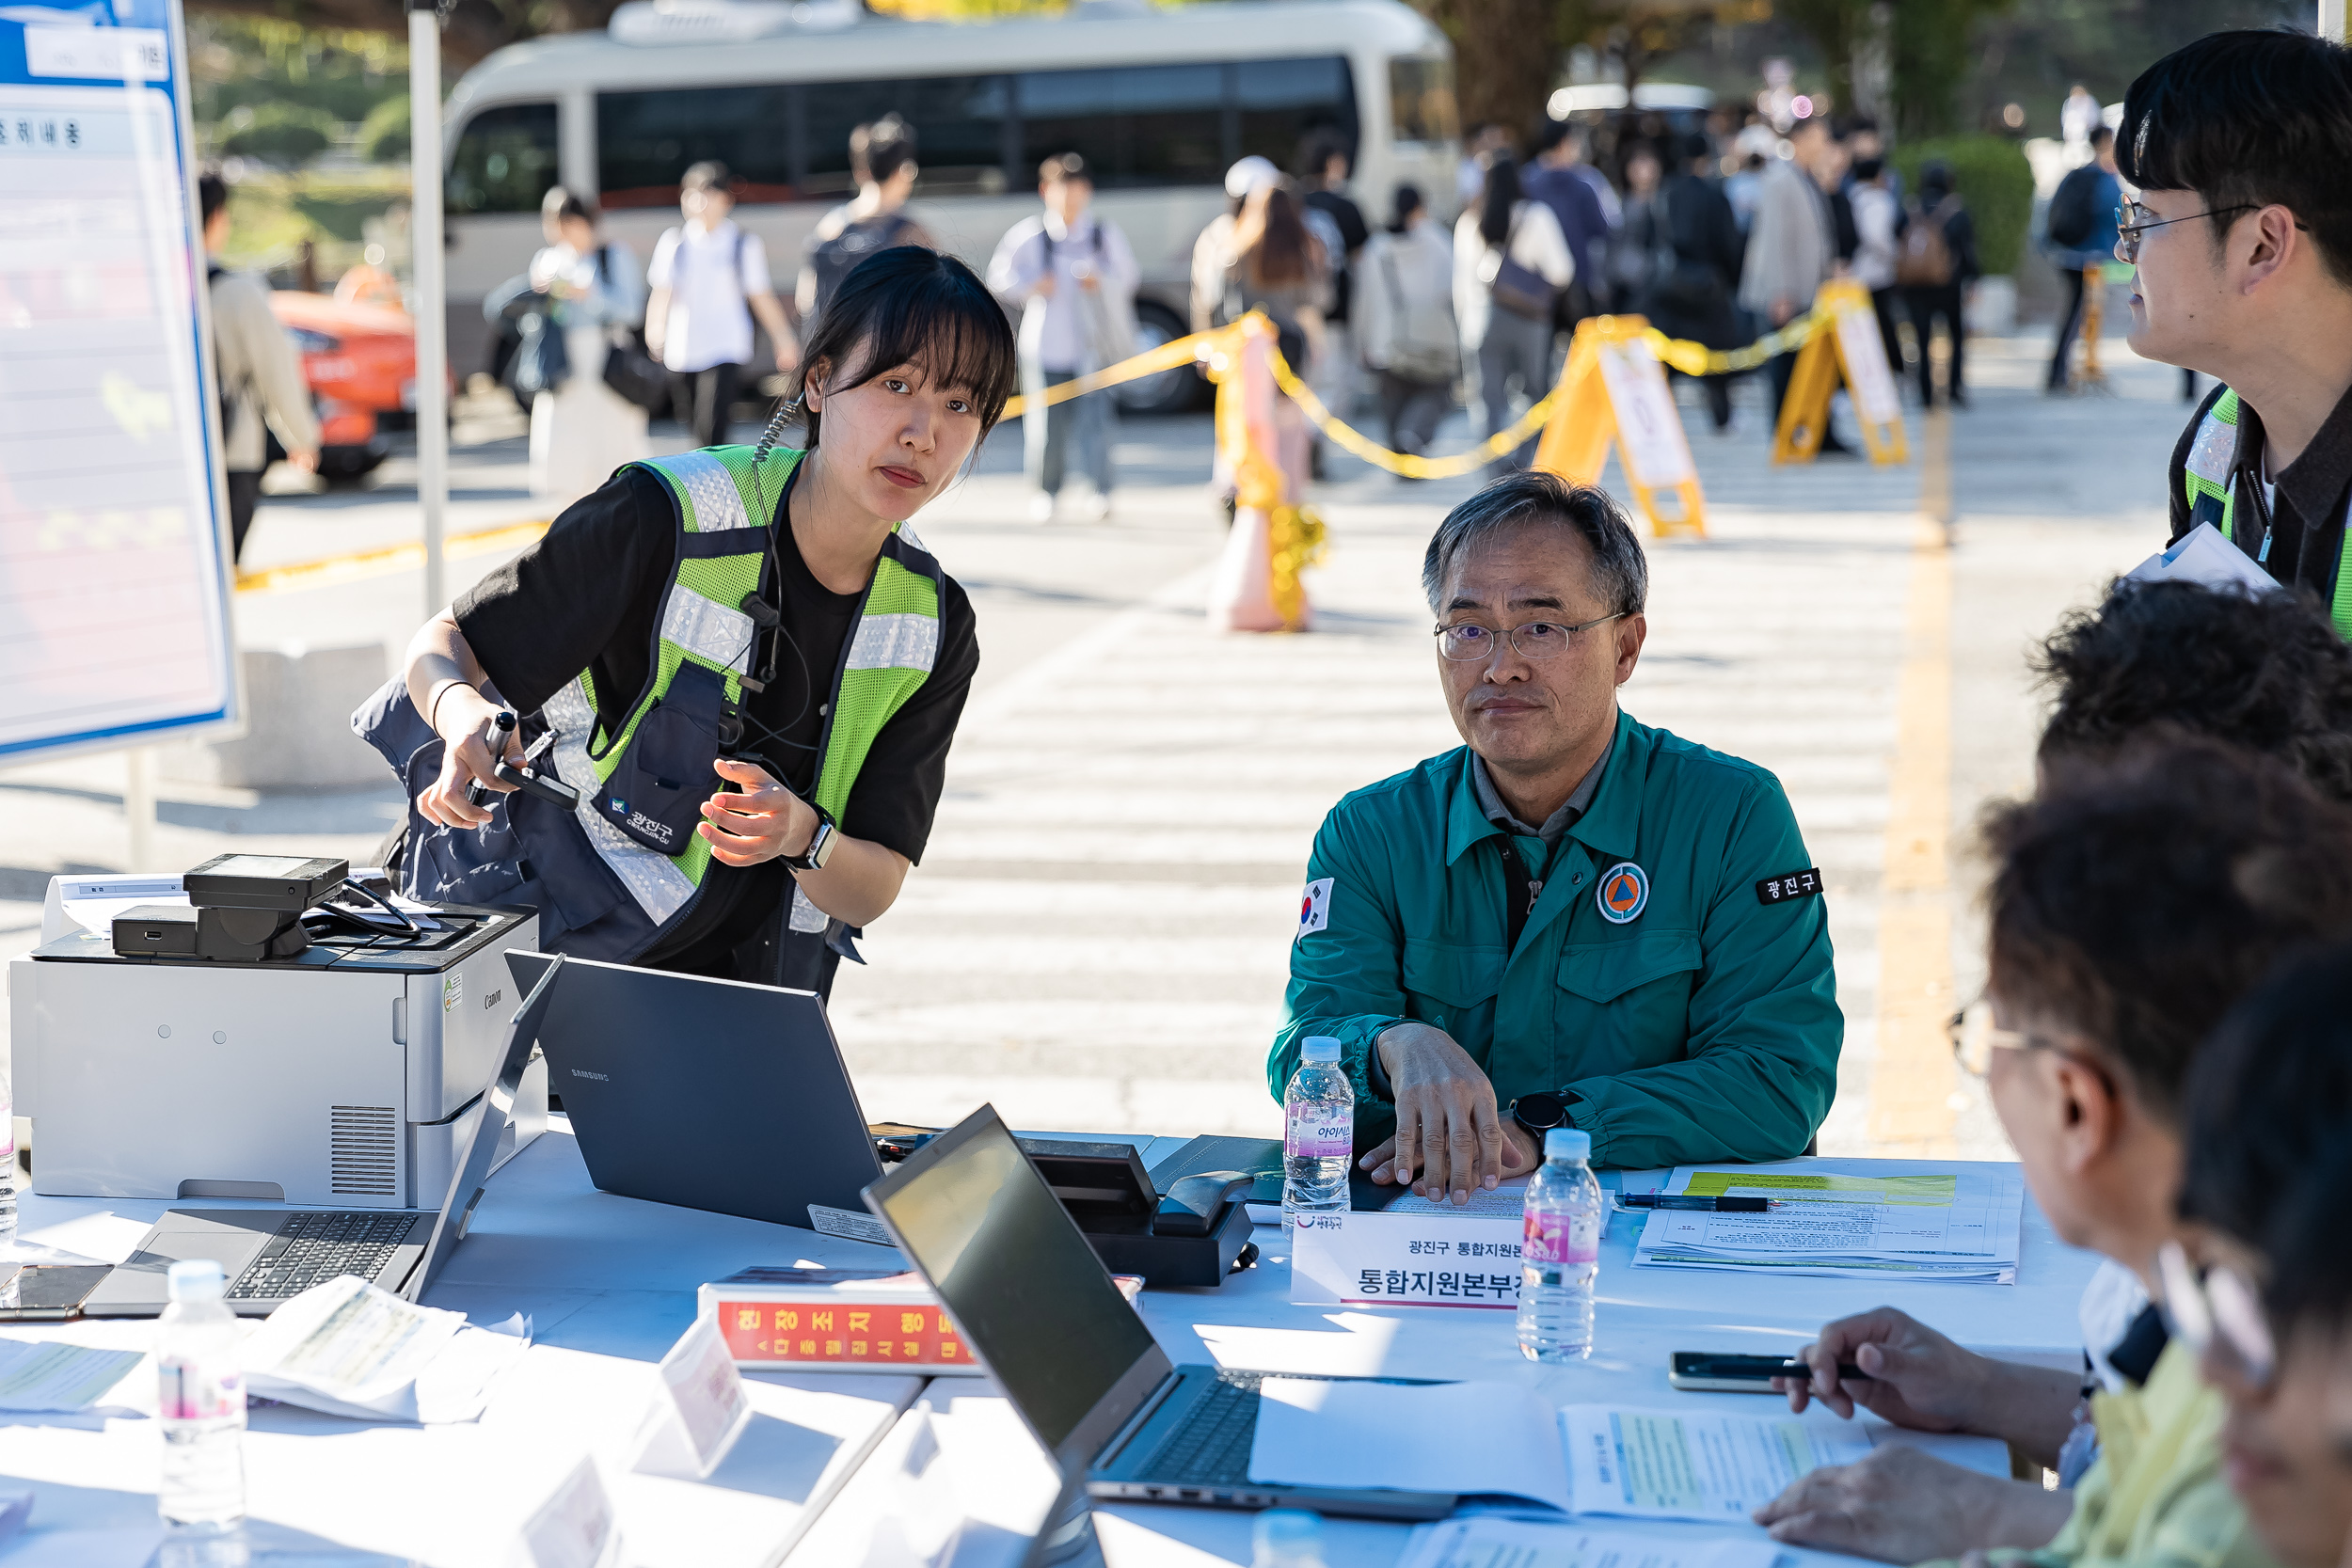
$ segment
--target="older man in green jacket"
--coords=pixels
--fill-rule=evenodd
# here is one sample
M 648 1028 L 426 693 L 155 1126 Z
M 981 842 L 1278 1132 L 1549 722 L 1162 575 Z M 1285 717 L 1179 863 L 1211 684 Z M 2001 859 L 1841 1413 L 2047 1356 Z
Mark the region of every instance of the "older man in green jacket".
M 1441 523 L 1423 562 L 1445 694 L 1465 746 L 1345 797 L 1316 836 L 1268 1085 L 1279 1099 L 1307 1037 L 1337 1037 L 1357 1097 L 1357 1147 L 1373 1179 L 1455 1198 L 1533 1168 L 1550 1126 L 1588 1131 L 1596 1164 L 1643 1168 L 1705 1160 L 1765 1161 L 1802 1154 L 1832 1102 L 1842 1031 L 1820 877 L 1772 773 L 1632 720 L 1615 703 L 1645 640 L 1646 562 L 1624 516 L 1602 492 L 1532 471 L 1497 483 Z

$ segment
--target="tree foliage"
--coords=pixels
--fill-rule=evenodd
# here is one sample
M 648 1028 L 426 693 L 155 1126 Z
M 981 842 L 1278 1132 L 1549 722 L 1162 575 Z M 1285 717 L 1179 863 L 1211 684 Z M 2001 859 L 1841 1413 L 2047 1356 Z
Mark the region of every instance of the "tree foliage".
M 1953 173 L 1953 188 L 1972 213 L 1975 221 L 1978 260 L 1984 274 L 1995 276 L 2013 276 L 2023 255 L 2030 224 L 2034 195 L 2033 174 L 2019 144 L 2009 138 L 1986 134 L 1898 143 L 1893 157 L 1908 189 L 1916 192 L 1921 169 L 1930 162 L 1943 162 Z
M 286 169 L 297 168 L 331 147 L 339 123 L 324 111 L 288 103 L 276 103 L 236 112 L 224 126 L 219 149 L 231 155 L 258 160 Z
M 411 151 L 411 105 L 407 95 L 404 95 L 378 103 L 360 124 L 359 150 L 361 156 L 371 163 L 391 164 L 408 161 Z

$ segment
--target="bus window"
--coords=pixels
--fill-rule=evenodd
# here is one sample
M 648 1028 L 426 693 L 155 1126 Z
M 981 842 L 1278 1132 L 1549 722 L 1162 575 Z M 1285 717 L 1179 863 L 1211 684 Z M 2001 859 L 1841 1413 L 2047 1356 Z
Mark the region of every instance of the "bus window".
M 1203 64 L 1027 72 L 1021 75 L 1019 89 L 1024 168 L 1031 171 L 1046 157 L 1074 150 L 1086 158 L 1099 187 L 1127 187 L 1217 183 L 1227 164 L 1223 135 L 1224 67 Z
M 1293 167 L 1308 133 L 1327 129 L 1340 134 L 1353 161 L 1358 131 L 1356 105 L 1347 60 L 1338 55 L 1299 59 L 1247 61 L 1232 67 L 1241 137 L 1233 156 L 1263 155 L 1286 171 Z
M 547 190 L 556 182 L 558 163 L 557 109 L 551 103 L 490 106 L 470 118 L 459 134 L 445 186 L 445 207 L 454 214 L 536 212 Z
M 1391 140 L 1402 143 L 1442 143 L 1458 137 L 1458 119 L 1450 58 L 1401 57 L 1390 61 L 1390 93 L 1391 108 Z
M 1007 184 L 1008 127 L 1011 110 L 1010 79 L 1003 75 L 922 79 L 904 84 L 898 111 L 916 131 L 920 187 L 926 195 L 1002 194 Z
M 753 84 L 675 89 L 598 93 L 596 103 L 598 171 L 601 204 L 615 209 L 675 205 L 683 170 L 696 162 L 714 159 L 724 163 L 737 181 L 738 199 L 752 202 L 787 200 L 796 194 L 790 156 L 788 87 Z

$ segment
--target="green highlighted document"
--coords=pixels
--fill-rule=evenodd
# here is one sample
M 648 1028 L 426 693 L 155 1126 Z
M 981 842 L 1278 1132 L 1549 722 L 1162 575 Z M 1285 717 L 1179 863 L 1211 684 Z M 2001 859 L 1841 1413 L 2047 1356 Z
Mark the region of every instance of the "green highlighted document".
M 1764 1214 L 1659 1209 L 1648 1212 L 1636 1249 L 1637 1265 L 1875 1279 L 1893 1277 L 2014 1284 L 2021 1234 L 2025 1186 L 2015 1165 L 1957 1162 L 1846 1162 L 1817 1159 L 1742 1167 L 1677 1167 L 1663 1191 L 1692 1196 L 1762 1197 L 1772 1205 Z

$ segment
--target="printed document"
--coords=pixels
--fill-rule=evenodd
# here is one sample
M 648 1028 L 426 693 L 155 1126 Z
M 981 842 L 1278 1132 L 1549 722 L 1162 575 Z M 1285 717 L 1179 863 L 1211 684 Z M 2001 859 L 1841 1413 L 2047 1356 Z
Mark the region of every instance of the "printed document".
M 1750 1513 L 1814 1468 L 1855 1463 L 1879 1444 L 1904 1443 L 1967 1468 L 1995 1475 L 2008 1474 L 2007 1449 L 1998 1440 L 1908 1433 L 1872 1419 L 1843 1421 L 1820 1418 L 1721 1416 L 1690 1411 L 1646 1410 L 1594 1405 L 1569 1405 L 1563 1414 L 1576 1513 L 1748 1524 Z
M 1478 1382 L 1423 1385 L 1268 1376 L 1263 1382 L 1248 1475 L 1253 1481 L 1295 1485 L 1504 1496 L 1525 1498 L 1566 1512 L 1570 1502 L 1557 1409 L 1529 1389 L 1518 1385 Z M 1428 1433 L 1446 1433 L 1443 1442 L 1428 1441 Z
M 95 1349 L 64 1343 L 0 1340 L 0 1412 L 72 1413 L 86 1410 L 128 1375 L 142 1359 L 140 1352 Z
M 1648 1212 L 1636 1250 L 1636 1263 L 1652 1266 L 1762 1271 L 1841 1277 L 1904 1276 L 2014 1284 L 2022 1227 L 2024 1183 L 2015 1165 L 1906 1161 L 1837 1162 L 1819 1159 L 1752 1166 L 1677 1168 L 1665 1191 L 1698 1196 L 1763 1197 L 1772 1205 L 1764 1214 L 1659 1210 Z
M 354 1275 L 343 1275 L 306 1291 L 278 1307 L 240 1349 L 250 1392 L 330 1414 L 425 1422 L 470 1419 L 481 1413 L 492 1381 L 528 1347 L 528 1325 L 496 1331 L 469 1326 L 462 1313 L 417 1306 Z
M 1416 1528 L 1396 1568 L 1772 1568 L 1780 1554 L 1776 1544 L 1762 1539 L 1678 1540 L 1597 1532 L 1576 1527 L 1488 1515 L 1455 1518 Z

